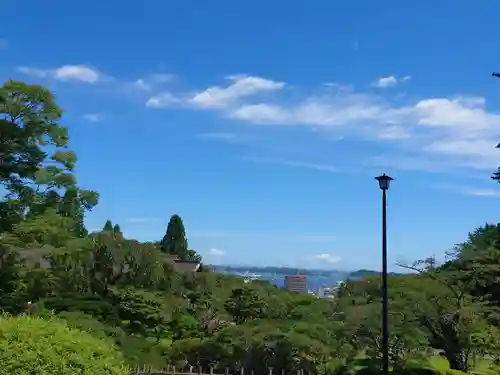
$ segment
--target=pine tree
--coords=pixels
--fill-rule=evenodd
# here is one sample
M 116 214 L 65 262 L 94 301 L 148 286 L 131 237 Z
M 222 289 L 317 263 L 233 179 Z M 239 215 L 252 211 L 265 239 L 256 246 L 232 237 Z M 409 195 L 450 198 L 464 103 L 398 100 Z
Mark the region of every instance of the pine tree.
M 178 256 L 182 260 L 187 260 L 188 256 L 188 245 L 184 225 L 182 220 L 180 216 L 174 213 L 171 217 L 167 227 L 166 233 L 161 242 L 161 248 L 163 252 L 174 255 Z
M 121 229 L 119 225 L 117 223 L 115 226 L 114 224 L 113 231 L 113 232 L 117 234 L 120 233 L 121 233 Z
M 104 226 L 102 231 L 105 232 L 109 232 L 113 231 L 113 225 L 111 221 L 112 220 L 107 220 Z

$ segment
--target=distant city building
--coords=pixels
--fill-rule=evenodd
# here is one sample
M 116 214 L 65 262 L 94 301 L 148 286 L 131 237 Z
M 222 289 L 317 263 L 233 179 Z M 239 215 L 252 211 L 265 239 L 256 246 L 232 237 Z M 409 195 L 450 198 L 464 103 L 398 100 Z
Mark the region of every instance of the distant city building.
M 284 283 L 286 291 L 287 290 L 300 293 L 308 293 L 307 282 L 307 277 L 304 275 L 286 275 Z
M 318 298 L 325 298 L 325 288 L 323 287 L 319 287 L 317 291 L 317 294 L 316 294 Z
M 323 287 L 319 287 L 315 293 L 316 297 L 322 299 L 331 299 L 335 298 L 335 294 L 336 294 L 338 288 L 336 287 L 329 287 L 321 286 Z

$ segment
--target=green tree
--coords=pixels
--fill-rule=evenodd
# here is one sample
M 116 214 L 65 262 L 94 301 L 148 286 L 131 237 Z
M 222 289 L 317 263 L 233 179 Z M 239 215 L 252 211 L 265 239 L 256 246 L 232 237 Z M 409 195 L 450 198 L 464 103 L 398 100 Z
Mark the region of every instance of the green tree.
M 183 222 L 180 216 L 174 213 L 171 217 L 167 227 L 166 233 L 163 238 L 161 242 L 161 250 L 167 253 L 178 256 L 182 260 L 188 260 L 188 244 L 185 230 Z
M 113 225 L 111 221 L 112 220 L 107 220 L 105 223 L 102 231 L 107 232 L 112 232 L 113 230 Z
M 121 230 L 120 226 L 117 224 L 115 224 L 113 228 L 113 232 L 116 234 L 120 234 L 122 233 Z
M 133 334 L 138 334 L 144 336 L 151 336 L 156 338 L 158 342 L 166 330 L 167 317 L 162 308 L 162 301 L 161 297 L 150 292 L 130 289 L 118 292 L 113 299 L 116 303 L 117 308 L 122 327 L 126 331 Z
M 452 369 L 468 372 L 471 358 L 475 351 L 484 349 L 483 340 L 477 340 L 486 323 L 485 318 L 489 307 L 480 300 L 468 294 L 462 280 L 455 278 L 455 273 L 436 267 L 434 259 L 429 259 L 412 266 L 406 266 L 408 269 L 419 272 L 419 275 L 407 280 L 405 292 L 408 297 L 413 303 L 414 316 L 419 320 L 422 327 L 428 335 L 430 344 L 434 348 L 442 350 Z
M 251 319 L 261 318 L 265 309 L 264 302 L 255 290 L 247 287 L 243 288 L 234 289 L 225 304 L 225 310 L 231 315 L 232 319 L 236 324 L 240 324 Z
M 468 293 L 491 302 L 492 306 L 500 307 L 500 281 L 497 276 L 500 272 L 500 224 L 487 224 L 470 233 L 466 241 L 455 246 L 449 254 L 453 258 L 443 266 L 442 270 L 453 276 L 456 281 L 461 283 Z M 491 312 L 496 315 L 498 312 L 496 309 Z
M 78 188 L 73 172 L 76 161 L 76 155 L 67 149 L 68 139 L 68 130 L 59 123 L 62 111 L 55 102 L 51 93 L 43 87 L 15 81 L 8 81 L 0 89 L 0 160 L 0 184 L 7 190 L 6 198 L 0 205 L 0 231 L 9 230 L 25 216 L 37 216 L 44 213 L 47 208 L 54 208 L 61 215 L 74 218 L 75 229 L 81 237 L 87 233 L 83 225 L 83 213 L 98 204 L 98 193 Z
M 380 334 L 382 317 L 381 290 L 381 282 L 380 277 L 371 276 L 361 280 L 348 281 L 342 285 L 337 296 L 337 312 L 334 316 L 344 323 L 339 335 L 347 346 L 355 347 L 357 351 L 364 351 L 370 359 L 381 358 L 382 338 Z M 413 276 L 406 276 L 402 277 L 389 277 L 389 358 L 394 368 L 402 369 L 409 360 L 421 358 L 425 353 L 421 349 L 429 346 L 428 340 L 414 311 L 413 301 L 406 293 L 407 284 Z

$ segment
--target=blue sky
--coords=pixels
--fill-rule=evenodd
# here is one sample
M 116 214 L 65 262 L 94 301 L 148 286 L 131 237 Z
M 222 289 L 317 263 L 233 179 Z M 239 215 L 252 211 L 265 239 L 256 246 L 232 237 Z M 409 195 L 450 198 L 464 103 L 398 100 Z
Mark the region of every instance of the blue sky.
M 25 0 L 22 10 L 12 2 L 2 5 L 0 76 L 49 86 L 66 112 L 64 120 L 71 132 L 71 145 L 79 157 L 77 172 L 81 186 L 101 192 L 100 205 L 86 218 L 89 229 L 100 228 L 108 218 L 120 224 L 126 235 L 143 240 L 161 239 L 170 214 L 179 213 L 184 219 L 190 244 L 210 262 L 232 264 L 279 265 L 347 269 L 380 267 L 380 192 L 374 177 L 385 172 L 396 178 L 388 194 L 389 248 L 391 264 L 436 255 L 442 258 L 444 251 L 466 238 L 467 232 L 484 223 L 497 220 L 500 186 L 488 178 L 500 161 L 500 151 L 493 148 L 500 139 L 500 82 L 489 75 L 500 66 L 498 1 L 443 0 L 439 2 L 363 1 L 164 1 L 118 2 L 89 0 L 81 4 L 55 0 L 48 6 L 38 1 Z

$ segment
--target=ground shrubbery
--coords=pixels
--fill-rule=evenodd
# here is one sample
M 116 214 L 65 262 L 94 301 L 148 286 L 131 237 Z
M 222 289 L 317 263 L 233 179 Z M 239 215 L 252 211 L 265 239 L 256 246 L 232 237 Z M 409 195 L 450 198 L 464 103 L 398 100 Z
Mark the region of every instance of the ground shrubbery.
M 54 318 L 45 319 L 27 316 L 0 318 L 0 375 L 24 374 L 63 375 L 81 374 L 90 375 L 122 375 L 130 373 L 124 364 L 121 355 L 110 342 L 97 339 L 85 332 L 70 328 L 62 321 Z

